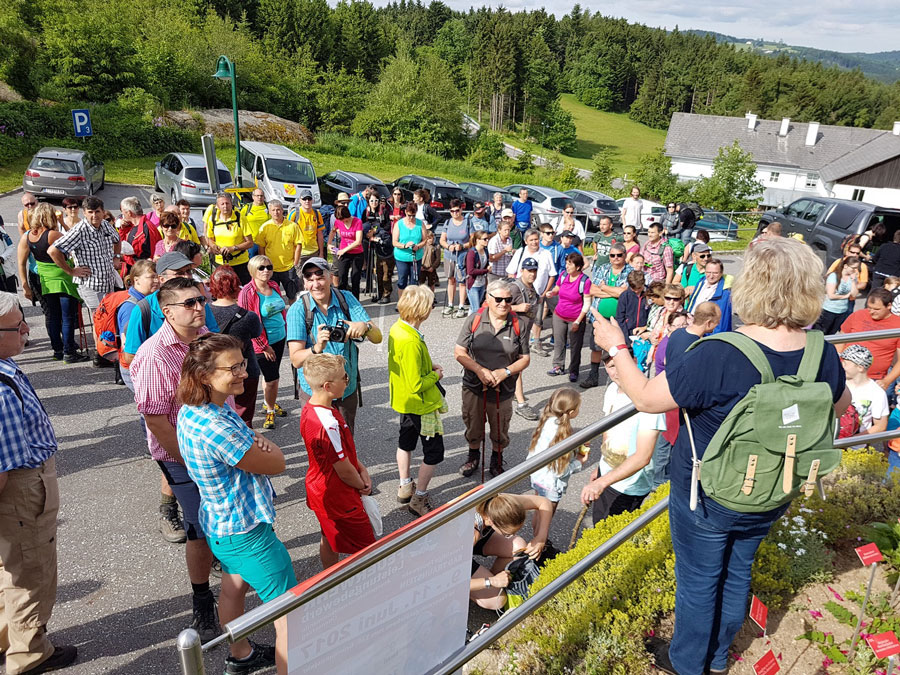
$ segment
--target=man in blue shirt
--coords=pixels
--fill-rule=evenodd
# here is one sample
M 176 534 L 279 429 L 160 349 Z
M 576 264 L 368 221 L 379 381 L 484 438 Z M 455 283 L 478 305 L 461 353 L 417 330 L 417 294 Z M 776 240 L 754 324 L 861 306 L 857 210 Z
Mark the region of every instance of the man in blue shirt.
M 519 190 L 519 196 L 517 200 L 513 201 L 511 207 L 515 217 L 515 224 L 521 235 L 530 228 L 531 219 L 533 207 L 533 203 L 528 198 L 528 191 L 525 187 Z
M 68 667 L 78 657 L 75 646 L 53 646 L 45 631 L 56 600 L 57 576 L 57 517 L 59 506 L 59 494 L 55 461 L 57 442 L 49 417 L 28 379 L 13 359 L 23 351 L 29 330 L 16 295 L 0 291 L 0 563 L 4 572 L 0 581 L 0 601 L 4 610 L 3 629 L 0 639 L 0 652 L 4 653 L 8 673 L 39 673 Z
M 571 253 L 581 253 L 574 243 L 577 238 L 573 231 L 567 230 L 560 235 L 560 240 L 555 261 L 558 273 L 565 271 L 565 267 L 566 257 Z
M 352 217 L 362 220 L 363 216 L 368 205 L 369 198 L 375 194 L 375 190 L 370 186 L 366 186 L 363 190 L 355 194 L 351 199 L 348 207 Z
M 133 306 L 132 314 L 129 318 L 125 342 L 122 349 L 124 363 L 130 364 L 141 345 L 163 325 L 165 319 L 157 297 L 157 291 L 148 295 L 141 301 Z M 173 278 L 180 277 L 190 278 L 193 264 L 186 256 L 181 253 L 172 251 L 163 255 L 157 260 L 156 269 L 160 285 Z M 206 327 L 212 332 L 218 332 L 219 328 L 208 302 L 205 307 Z M 149 331 L 147 331 L 143 317 L 147 310 L 143 303 L 149 306 Z
M 333 403 L 353 432 L 356 413 L 361 395 L 358 388 L 358 348 L 355 341 L 364 338 L 375 344 L 381 343 L 382 334 L 372 323 L 366 311 L 355 297 L 348 291 L 342 291 L 332 287 L 332 280 L 327 261 L 319 257 L 311 257 L 301 268 L 305 290 L 287 312 L 287 338 L 291 363 L 296 368 L 301 400 L 304 405 L 313 393 L 303 374 L 303 364 L 310 355 L 326 352 L 343 356 L 345 360 L 345 370 L 348 383 L 343 397 Z M 346 341 L 331 341 L 331 331 L 342 321 L 346 332 Z

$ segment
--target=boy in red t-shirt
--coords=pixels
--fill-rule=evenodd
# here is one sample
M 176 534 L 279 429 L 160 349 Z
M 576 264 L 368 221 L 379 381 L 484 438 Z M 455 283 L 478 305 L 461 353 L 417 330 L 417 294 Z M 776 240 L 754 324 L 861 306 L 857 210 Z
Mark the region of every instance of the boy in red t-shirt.
M 321 526 L 320 557 L 324 570 L 337 563 L 339 553 L 353 553 L 364 548 L 375 541 L 375 535 L 360 496 L 369 495 L 372 489 L 372 482 L 366 469 L 357 459 L 355 444 L 350 429 L 341 414 L 332 406 L 333 400 L 341 398 L 348 383 L 343 357 L 332 354 L 312 354 L 304 362 L 304 375 L 312 390 L 312 395 L 301 412 L 300 431 L 307 449 L 309 465 L 305 481 L 308 505 L 315 513 Z

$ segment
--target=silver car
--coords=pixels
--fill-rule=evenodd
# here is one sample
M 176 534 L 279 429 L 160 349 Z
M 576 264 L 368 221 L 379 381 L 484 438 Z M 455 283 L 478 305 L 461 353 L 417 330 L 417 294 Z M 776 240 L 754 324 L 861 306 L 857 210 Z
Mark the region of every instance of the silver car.
M 102 189 L 105 185 L 105 171 L 103 163 L 92 157 L 87 151 L 62 148 L 44 147 L 34 155 L 24 175 L 23 182 L 23 190 L 42 197 L 54 198 L 75 197 L 87 197 Z
M 602 217 L 610 217 L 615 227 L 620 224 L 620 209 L 613 198 L 601 192 L 578 189 L 573 189 L 565 191 L 572 201 L 578 216 L 587 216 L 590 229 L 596 229 Z
M 215 202 L 216 196 L 209 183 L 206 168 L 206 160 L 202 154 L 171 153 L 155 164 L 154 173 L 154 184 L 156 191 L 166 194 L 172 204 L 183 198 L 193 206 L 205 206 Z M 223 163 L 217 159 L 218 178 L 221 190 L 232 187 L 232 176 Z
M 523 188 L 528 189 L 528 198 L 533 204 L 532 221 L 533 225 L 537 218 L 539 222 L 549 221 L 562 215 L 565 206 L 572 203 L 572 198 L 565 193 L 549 187 L 525 184 L 513 184 L 502 188 L 511 194 L 514 200 L 518 199 L 519 191 Z

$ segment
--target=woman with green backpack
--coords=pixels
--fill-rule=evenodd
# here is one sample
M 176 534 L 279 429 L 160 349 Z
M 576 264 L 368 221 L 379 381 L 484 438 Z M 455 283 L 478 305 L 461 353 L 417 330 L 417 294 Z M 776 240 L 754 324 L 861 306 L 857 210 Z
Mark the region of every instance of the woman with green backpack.
M 681 408 L 681 428 L 672 452 L 669 512 L 677 580 L 674 634 L 670 645 L 660 641 L 651 645 L 658 671 L 688 675 L 727 672 L 729 648 L 745 617 L 753 561 L 760 543 L 797 494 L 813 492 L 817 479 L 837 467 L 841 452 L 833 449 L 835 415 L 841 416 L 851 401 L 836 349 L 824 343 L 821 332 L 803 330 L 817 319 L 824 297 L 823 264 L 811 249 L 798 241 L 783 238 L 761 241 L 749 250 L 732 291 L 733 307 L 745 324 L 736 332 L 722 333 L 695 343 L 677 364 L 648 381 L 629 358 L 617 354 L 626 351 L 625 338 L 616 325 L 594 312 L 594 340 L 616 360 L 621 386 L 639 411 L 654 413 Z M 584 499 L 595 499 L 601 492 L 588 484 Z

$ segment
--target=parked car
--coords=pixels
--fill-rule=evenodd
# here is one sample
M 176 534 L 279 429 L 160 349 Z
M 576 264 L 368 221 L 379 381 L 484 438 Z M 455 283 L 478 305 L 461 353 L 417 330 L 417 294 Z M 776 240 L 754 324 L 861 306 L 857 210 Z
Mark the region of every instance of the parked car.
M 242 141 L 240 154 L 241 180 L 244 187 L 258 186 L 263 190 L 266 200 L 277 199 L 283 202 L 286 210 L 299 203 L 299 194 L 304 189 L 309 189 L 313 196 L 313 206 L 318 208 L 322 204 L 315 171 L 311 162 L 300 154 L 282 145 L 253 141 Z
M 205 206 L 215 202 L 217 196 L 209 183 L 205 158 L 202 154 L 170 153 L 157 162 L 154 169 L 154 186 L 157 191 L 166 194 L 172 204 L 181 199 L 187 200 L 192 206 Z M 223 163 L 217 159 L 217 170 L 220 190 L 233 187 L 232 176 Z
M 702 218 L 696 221 L 695 225 L 695 229 L 703 229 L 709 231 L 711 240 L 722 240 L 726 239 L 731 240 L 737 239 L 739 224 L 724 213 L 705 210 Z
M 614 226 L 620 225 L 621 216 L 620 209 L 612 197 L 600 192 L 577 189 L 572 189 L 565 192 L 570 198 L 575 208 L 577 215 L 587 218 L 587 230 L 596 230 L 601 217 L 607 216 L 611 218 Z
M 322 203 L 328 205 L 332 205 L 340 192 L 344 192 L 352 196 L 368 186 L 372 186 L 380 197 L 390 198 L 391 194 L 389 189 L 380 179 L 365 173 L 337 170 L 318 178 L 318 182 Z
M 534 224 L 535 217 L 542 221 L 554 219 L 561 215 L 566 205 L 572 202 L 572 198 L 565 193 L 549 187 L 524 184 L 515 184 L 504 187 L 516 200 L 521 189 L 525 187 L 528 191 L 528 198 L 533 204 L 532 220 Z
M 495 193 L 500 192 L 502 196 L 502 203 L 507 206 L 513 201 L 514 197 L 503 188 L 489 184 L 484 183 L 466 182 L 462 182 L 458 184 L 463 191 L 466 203 L 465 210 L 472 210 L 475 201 L 480 201 L 487 205 L 491 204 Z
M 389 186 L 393 188 L 400 188 L 406 201 L 412 200 L 413 194 L 417 189 L 427 189 L 431 195 L 431 206 L 437 211 L 439 224 L 449 218 L 449 202 L 453 199 L 465 200 L 465 194 L 459 185 L 451 181 L 436 177 L 428 177 L 412 174 L 400 177 Z
M 876 222 L 881 221 L 887 229 L 887 241 L 891 241 L 894 233 L 900 226 L 900 210 L 881 207 L 864 202 L 824 197 L 804 197 L 780 208 L 764 212 L 760 217 L 758 232 L 773 222 L 778 221 L 783 224 L 783 235 L 798 234 L 820 255 L 827 264 L 841 255 L 840 245 L 848 235 L 863 233 Z
M 666 207 L 659 203 L 643 199 L 641 218 L 641 230 L 646 231 L 650 224 L 661 221 L 662 216 L 666 213 Z M 615 202 L 620 211 L 626 199 L 622 197 Z
M 70 197 L 84 197 L 92 195 L 105 186 L 105 169 L 103 163 L 92 157 L 87 151 L 50 147 L 45 147 L 38 151 L 33 157 L 23 177 L 23 189 L 38 196 L 59 198 Z

